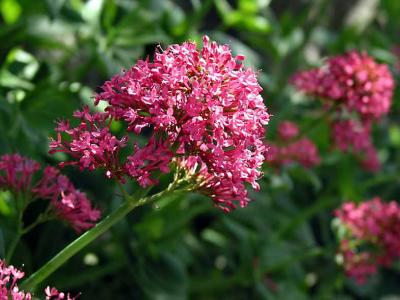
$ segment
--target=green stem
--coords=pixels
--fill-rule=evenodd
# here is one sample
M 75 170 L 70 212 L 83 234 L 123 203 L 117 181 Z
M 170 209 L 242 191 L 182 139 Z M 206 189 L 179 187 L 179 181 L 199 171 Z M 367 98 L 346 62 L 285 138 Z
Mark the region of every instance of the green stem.
M 6 259 L 5 259 L 7 263 L 10 263 L 13 255 L 22 235 L 22 233 L 20 229 L 19 228 L 13 239 L 7 251 Z
M 169 193 L 174 192 L 177 182 L 171 184 L 167 189 L 151 196 L 142 198 L 136 201 L 130 196 L 119 208 L 109 215 L 94 227 L 83 234 L 72 242 L 38 270 L 27 279 L 20 285 L 21 289 L 29 290 L 33 291 L 35 287 L 39 284 L 81 250 L 105 232 L 119 221 L 135 208 L 162 197 Z
M 56 218 L 51 218 L 50 216 L 46 215 L 40 215 L 35 221 L 26 227 L 22 229 L 21 234 L 22 235 L 24 235 L 31 231 L 33 228 L 40 224 L 50 220 L 54 219 Z
M 7 251 L 6 259 L 7 263 L 10 263 L 13 255 L 18 244 L 23 234 L 22 232 L 23 224 L 22 225 L 23 212 L 20 208 L 19 210 L 17 222 L 17 228 L 16 233 Z M 17 202 L 18 204 L 19 200 L 19 198 Z
M 49 203 L 45 211 L 39 215 L 35 221 L 29 225 L 24 228 L 21 229 L 21 235 L 25 235 L 38 225 L 45 222 L 55 219 L 55 216 L 50 214 L 52 205 Z

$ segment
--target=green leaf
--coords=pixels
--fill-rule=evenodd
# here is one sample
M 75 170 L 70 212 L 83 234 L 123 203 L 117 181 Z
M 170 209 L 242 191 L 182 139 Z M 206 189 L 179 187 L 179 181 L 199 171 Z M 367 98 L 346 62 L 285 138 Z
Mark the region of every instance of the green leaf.
M 81 10 L 81 17 L 88 23 L 92 25 L 96 25 L 100 24 L 100 17 L 104 4 L 104 0 L 90 0 L 85 3 Z
M 18 21 L 22 11 L 22 9 L 18 1 L 14 0 L 1 0 L 0 5 L 0 12 L 6 24 L 12 24 Z
M 400 128 L 398 126 L 394 126 L 394 125 L 389 128 L 389 135 L 390 141 L 395 147 L 399 148 L 400 146 Z
M 222 248 L 228 245 L 228 241 L 226 237 L 222 234 L 212 229 L 205 229 L 202 233 L 202 237 L 204 240 L 216 245 Z
M 13 74 L 7 70 L 0 70 L 0 86 L 11 88 L 20 88 L 28 90 L 33 90 L 34 86 L 33 84 L 26 80 L 22 79 L 19 77 Z

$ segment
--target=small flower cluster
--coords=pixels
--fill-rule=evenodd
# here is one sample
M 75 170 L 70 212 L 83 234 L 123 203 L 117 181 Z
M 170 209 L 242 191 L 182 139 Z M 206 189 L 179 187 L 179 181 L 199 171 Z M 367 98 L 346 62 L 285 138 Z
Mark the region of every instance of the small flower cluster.
M 343 55 L 329 58 L 324 66 L 320 68 L 298 73 L 292 79 L 293 85 L 299 89 L 309 94 L 327 99 L 337 103 L 343 103 L 349 111 L 355 111 L 359 113 L 363 119 L 377 119 L 388 113 L 392 100 L 394 85 L 394 80 L 387 66 L 383 64 L 379 64 L 372 58 L 365 53 L 360 53 L 353 51 Z
M 39 198 L 45 200 L 49 200 L 51 210 L 54 215 L 70 224 L 78 233 L 93 226 L 100 217 L 100 211 L 93 208 L 85 194 L 76 189 L 67 177 L 63 175 L 55 168 L 48 166 L 44 169 L 41 179 L 35 184 L 32 183 L 32 178 L 40 168 L 40 164 L 32 160 L 18 154 L 6 155 L 0 157 L 0 189 L 7 189 L 12 191 L 16 196 L 16 201 L 21 201 L 18 197 L 19 193 L 23 193 L 26 199 L 31 199 Z M 29 203 L 24 203 L 25 206 Z
M 304 137 L 296 140 L 299 134 L 299 129 L 295 123 L 288 121 L 282 121 L 278 127 L 278 138 L 276 144 L 270 144 L 266 159 L 269 164 L 276 167 L 296 162 L 308 168 L 314 167 L 320 163 L 320 159 L 317 147 L 315 145 L 310 139 Z
M 61 152 L 67 153 L 77 160 L 66 163 L 61 163 L 60 167 L 67 164 L 74 165 L 79 165 L 81 170 L 85 169 L 94 170 L 101 167 L 106 170 L 106 176 L 110 178 L 114 176 L 120 179 L 124 171 L 119 163 L 119 153 L 122 148 L 126 147 L 127 136 L 119 139 L 112 135 L 109 128 L 110 122 L 106 113 L 89 113 L 89 107 L 85 106 L 81 111 L 77 111 L 72 115 L 79 120 L 79 125 L 74 128 L 70 127 L 69 121 L 60 121 L 56 129 L 57 133 L 57 140 L 52 140 L 50 144 L 50 153 Z M 70 136 L 70 141 L 64 141 L 62 138 L 62 132 Z
M 33 299 L 31 293 L 19 290 L 17 282 L 24 277 L 25 273 L 19 270 L 13 266 L 7 266 L 4 260 L 0 260 L 0 300 L 29 300 Z M 69 293 L 66 295 L 65 293 L 59 292 L 54 288 L 47 287 L 45 290 L 46 300 L 75 300 L 77 297 L 71 297 Z
M 92 207 L 91 203 L 85 194 L 76 189 L 67 177 L 63 175 L 61 175 L 58 169 L 49 166 L 44 169 L 42 178 L 32 190 L 33 194 L 42 199 L 49 199 L 55 215 L 61 219 L 67 222 L 78 232 L 86 230 L 92 227 L 100 217 L 100 211 Z
M 77 299 L 78 296 L 76 296 L 72 297 L 69 293 L 66 294 L 63 292 L 58 291 L 56 288 L 47 286 L 45 290 L 46 300 L 73 300 Z
M 265 145 L 262 140 L 264 136 L 264 126 L 269 122 L 269 116 L 260 94 L 262 90 L 257 81 L 256 74 L 242 65 L 243 55 L 233 57 L 228 46 L 210 42 L 208 37 L 203 37 L 203 49 L 198 50 L 194 42 L 186 42 L 181 45 L 171 45 L 164 51 L 156 51 L 153 63 L 148 60 L 140 61 L 130 69 L 113 77 L 110 81 L 105 82 L 96 98 L 96 105 L 100 100 L 108 103 L 104 113 L 90 114 L 87 108 L 74 114 L 81 124 L 73 129 L 67 121 L 59 122 L 57 139 L 51 142 L 51 152 L 62 152 L 70 154 L 74 161 L 68 163 L 89 169 L 104 168 L 107 176 L 123 181 L 125 177 L 134 178 L 143 188 L 157 183 L 155 173 L 159 171 L 167 173 L 172 162 L 179 158 L 181 163 L 194 160 L 206 169 L 208 191 L 218 206 L 233 209 L 237 200 L 243 207 L 248 201 L 245 183 L 249 183 L 254 188 L 260 188 L 256 181 L 262 175 L 260 168 L 264 160 Z M 149 143 L 141 147 L 135 144 L 132 148 L 127 143 L 127 136 L 119 139 L 110 133 L 110 123 L 114 120 L 122 122 L 129 133 L 139 135 L 145 127 L 152 134 Z M 120 156 L 120 148 L 131 148 L 131 154 L 126 157 Z
M 325 65 L 319 68 L 297 73 L 293 76 L 291 83 L 298 89 L 311 95 L 325 99 L 327 105 L 334 105 L 336 112 L 332 119 L 332 134 L 335 145 L 342 151 L 347 151 L 351 148 L 353 153 L 360 154 L 364 168 L 371 171 L 376 171 L 381 167 L 376 152 L 370 137 L 372 123 L 388 113 L 391 105 L 394 87 L 394 80 L 386 64 L 379 64 L 372 58 L 365 53 L 360 53 L 353 51 L 340 56 L 332 57 L 327 60 Z M 349 115 L 353 115 L 357 118 L 353 120 L 347 119 Z
M 29 191 L 31 187 L 31 183 L 33 175 L 40 169 L 40 164 L 30 159 L 21 156 L 17 154 L 11 155 L 3 155 L 0 159 L 0 189 L 7 189 L 11 190 L 16 193 L 25 193 Z
M 350 202 L 344 203 L 341 208 L 335 211 L 335 216 L 339 219 L 338 226 L 342 231 L 339 251 L 343 260 L 343 264 L 347 275 L 355 279 L 360 283 L 365 282 L 366 278 L 376 272 L 379 266 L 390 266 L 394 260 L 400 256 L 400 207 L 396 202 L 392 201 L 388 203 L 382 202 L 380 198 L 376 197 L 374 199 L 357 204 Z
M 19 290 L 17 283 L 17 281 L 24 277 L 25 273 L 21 271 L 12 266 L 7 266 L 3 260 L 0 260 L 0 299 L 5 300 L 11 299 L 14 300 L 31 300 L 32 298 L 31 294 Z
M 370 137 L 371 129 L 370 124 L 363 124 L 355 120 L 350 119 L 338 121 L 332 124 L 332 136 L 335 146 L 340 150 L 344 152 L 352 152 L 355 154 L 360 154 L 362 165 L 365 169 L 373 172 L 379 170 L 381 165 L 375 148 Z
M 177 166 L 178 170 L 182 170 L 189 182 L 192 186 L 191 191 L 195 190 L 211 198 L 216 206 L 222 210 L 228 212 L 236 208 L 237 203 L 241 207 L 245 207 L 248 203 L 250 201 L 243 183 L 240 179 L 232 178 L 226 179 L 222 177 L 219 177 L 209 171 L 206 164 L 197 156 L 190 156 L 186 158 L 176 158 L 174 159 Z M 227 202 L 227 199 L 238 199 L 234 202 L 231 200 Z M 257 182 L 255 187 L 255 189 L 259 189 Z
M 283 121 L 279 124 L 278 129 L 278 137 L 283 141 L 287 141 L 291 140 L 297 136 L 298 136 L 299 132 L 299 129 L 297 125 L 292 122 L 288 121 Z

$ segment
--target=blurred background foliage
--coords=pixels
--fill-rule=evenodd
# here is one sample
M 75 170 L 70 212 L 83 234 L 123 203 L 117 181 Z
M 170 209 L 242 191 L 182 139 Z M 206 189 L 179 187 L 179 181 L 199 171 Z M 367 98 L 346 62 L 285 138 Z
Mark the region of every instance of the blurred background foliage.
M 272 0 L 140 0 L 0 0 L 0 154 L 18 152 L 53 166 L 64 157 L 48 155 L 48 137 L 54 135 L 54 120 L 70 116 L 73 111 L 86 104 L 93 106 L 92 98 L 99 85 L 116 73 L 133 65 L 140 58 L 152 57 L 156 47 L 184 41 L 188 39 L 199 41 L 204 33 L 220 43 L 228 43 L 235 53 L 246 55 L 246 65 L 259 71 L 259 79 L 269 111 L 274 115 L 269 126 L 267 139 L 274 139 L 276 124 L 285 119 L 293 120 L 303 128 L 309 128 L 323 113 L 319 103 L 296 92 L 288 84 L 289 77 L 296 71 L 320 64 L 324 57 L 355 49 L 367 51 L 380 61 L 389 64 L 398 81 L 399 76 L 392 50 L 399 43 L 400 25 L 400 0 L 291 0 L 286 1 Z M 400 299 L 400 265 L 381 272 L 362 287 L 345 278 L 335 259 L 337 243 L 331 229 L 332 210 L 348 199 L 359 201 L 377 195 L 387 200 L 400 198 L 399 178 L 400 146 L 399 104 L 397 90 L 390 115 L 373 130 L 383 169 L 377 174 L 364 173 L 353 158 L 330 149 L 327 125 L 321 122 L 308 133 L 321 152 L 322 162 L 318 169 L 308 170 L 296 165 L 287 166 L 280 172 L 273 171 L 266 166 L 261 191 L 250 195 L 255 201 L 245 208 L 226 215 L 214 208 L 210 200 L 194 194 L 182 194 L 163 200 L 155 206 L 142 207 L 75 257 L 47 280 L 60 289 L 83 293 L 81 299 L 318 299 Z M 72 230 L 56 222 L 40 226 L 25 237 L 17 250 L 13 263 L 23 266 L 27 274 L 34 271 L 77 236 Z M 121 200 L 115 187 L 99 173 L 78 172 L 71 167 L 64 170 L 79 188 L 88 193 L 105 215 L 117 207 Z M 13 234 L 13 225 L 8 221 L 13 212 L 8 193 L 0 193 L 0 256 L 4 256 L 4 246 Z M 114 131 L 121 130 L 116 122 Z

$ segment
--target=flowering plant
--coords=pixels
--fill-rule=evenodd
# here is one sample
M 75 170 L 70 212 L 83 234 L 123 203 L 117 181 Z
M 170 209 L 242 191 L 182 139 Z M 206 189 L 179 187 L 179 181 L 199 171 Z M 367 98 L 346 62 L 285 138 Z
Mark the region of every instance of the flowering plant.
M 26 288 L 34 287 L 54 271 L 73 255 L 109 228 L 136 207 L 158 199 L 177 191 L 197 191 L 210 197 L 216 206 L 227 212 L 239 205 L 244 208 L 249 201 L 245 184 L 249 184 L 257 191 L 260 187 L 257 181 L 262 173 L 260 169 L 267 149 L 264 143 L 264 126 L 269 122 L 269 116 L 260 94 L 261 90 L 253 71 L 243 66 L 244 57 L 240 55 L 233 57 L 228 46 L 221 46 L 204 36 L 201 52 L 193 42 L 170 46 L 164 51 L 158 51 L 155 55 L 154 62 L 140 61 L 129 70 L 115 76 L 101 87 L 102 92 L 96 95 L 95 103 L 107 101 L 104 112 L 91 113 L 88 106 L 72 115 L 79 121 L 75 127 L 67 120 L 59 121 L 56 129 L 57 137 L 50 142 L 50 153 L 67 153 L 73 160 L 59 163 L 61 168 L 67 165 L 78 166 L 80 170 L 102 168 L 106 177 L 117 181 L 125 200 L 121 207 L 68 246 L 23 283 Z M 57 216 L 69 222 L 77 232 L 90 228 L 100 215 L 98 210 L 93 209 L 84 194 L 76 191 L 67 178 L 51 167 L 46 168 L 42 178 L 34 187 L 30 186 L 31 177 L 39 165 L 18 155 L 10 156 L 5 155 L 1 167 L 6 174 L 0 182 L 3 187 L 51 200 L 51 208 Z M 124 186 L 128 179 L 133 179 L 148 193 L 151 187 L 157 184 L 159 174 L 171 172 L 175 175 L 166 189 L 154 194 L 140 198 L 128 194 Z M 110 124 L 117 121 L 122 122 L 126 131 L 123 137 L 114 136 Z M 147 143 L 141 146 L 134 140 L 145 128 L 149 130 L 150 136 Z M 46 214 L 40 216 L 34 225 L 47 218 Z M 53 295 L 53 290 L 47 290 L 46 294 Z M 23 234 L 28 229 L 20 228 Z
M 398 219 L 398 201 L 387 202 L 381 199 L 398 199 L 398 165 L 400 154 L 399 96 L 400 62 L 398 32 L 400 17 L 398 1 L 301 1 L 199 0 L 103 1 L 96 0 L 50 1 L 0 0 L 0 267 L 1 299 L 197 299 L 387 299 L 399 294 Z

